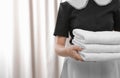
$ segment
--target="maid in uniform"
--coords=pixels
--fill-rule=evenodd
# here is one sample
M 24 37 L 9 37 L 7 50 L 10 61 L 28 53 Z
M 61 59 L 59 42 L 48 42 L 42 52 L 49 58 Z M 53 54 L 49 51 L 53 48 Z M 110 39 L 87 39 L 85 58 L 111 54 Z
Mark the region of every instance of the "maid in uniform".
M 92 31 L 112 31 L 112 30 L 116 31 L 120 31 L 120 0 L 67 0 L 65 1 L 60 3 L 59 9 L 57 17 L 56 24 L 54 32 L 54 35 L 56 39 L 56 43 L 55 50 L 57 54 L 57 55 L 65 57 L 65 59 L 62 71 L 60 77 L 61 78 L 120 78 L 120 60 L 111 61 L 95 62 L 85 62 L 82 58 L 79 53 L 77 52 L 82 50 L 82 48 L 74 45 L 72 45 L 73 34 L 72 33 L 73 29 L 77 28 Z M 65 48 L 66 38 L 70 37 L 70 41 L 69 42 L 71 45 L 72 46 L 66 47 Z

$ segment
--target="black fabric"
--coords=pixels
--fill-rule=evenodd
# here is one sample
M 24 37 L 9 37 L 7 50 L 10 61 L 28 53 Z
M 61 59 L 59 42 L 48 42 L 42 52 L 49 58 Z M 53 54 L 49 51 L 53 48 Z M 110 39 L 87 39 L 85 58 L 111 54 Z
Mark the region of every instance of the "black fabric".
M 60 3 L 60 5 L 57 18 L 56 25 L 54 33 L 55 37 L 57 35 L 61 36 L 68 37 L 69 32 L 70 28 L 69 30 L 70 26 L 69 28 L 70 24 L 69 26 L 70 23 L 70 19 L 69 17 L 71 14 L 69 13 L 73 12 L 71 10 L 73 9 L 70 8 L 70 4 L 69 6 L 67 2 L 63 3 Z
M 54 31 L 54 35 L 57 36 L 61 36 L 68 37 L 69 33 L 70 33 L 71 38 L 73 38 L 72 30 L 76 28 L 85 29 L 83 30 L 99 31 L 108 31 L 115 30 L 120 31 L 120 10 L 119 6 L 120 6 L 119 0 L 111 0 L 113 1 L 109 4 L 105 6 L 100 6 L 96 4 L 93 0 L 90 0 L 85 8 L 79 10 L 70 5 L 67 1 L 65 2 L 60 3 L 58 14 L 56 22 L 55 30 Z
M 116 31 L 120 31 L 120 5 L 119 6 L 118 4 L 119 8 L 115 10 L 114 15 L 114 30 Z M 118 3 L 120 4 L 120 2 Z

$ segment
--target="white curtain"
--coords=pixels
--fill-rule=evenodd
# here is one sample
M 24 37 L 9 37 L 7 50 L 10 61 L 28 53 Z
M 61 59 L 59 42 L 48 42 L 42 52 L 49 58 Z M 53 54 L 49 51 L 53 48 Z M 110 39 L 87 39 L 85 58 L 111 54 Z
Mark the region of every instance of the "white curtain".
M 59 76 L 61 72 L 62 67 L 64 58 L 56 56 L 54 50 L 54 37 L 53 35 L 55 24 L 57 13 L 60 1 L 61 0 L 0 0 L 0 46 L 0 78 L 59 78 Z

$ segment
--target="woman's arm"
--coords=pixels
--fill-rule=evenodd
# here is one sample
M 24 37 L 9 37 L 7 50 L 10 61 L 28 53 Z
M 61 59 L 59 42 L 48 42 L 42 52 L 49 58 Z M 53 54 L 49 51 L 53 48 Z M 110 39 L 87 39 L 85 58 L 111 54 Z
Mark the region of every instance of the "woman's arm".
M 71 45 L 70 47 L 65 47 L 66 37 L 58 36 L 56 36 L 55 39 L 56 40 L 55 43 L 55 50 L 56 54 L 60 56 L 67 57 L 69 56 L 77 60 L 83 61 L 83 60 L 80 55 L 79 53 L 78 55 L 78 51 L 81 51 L 83 49 L 75 45 Z

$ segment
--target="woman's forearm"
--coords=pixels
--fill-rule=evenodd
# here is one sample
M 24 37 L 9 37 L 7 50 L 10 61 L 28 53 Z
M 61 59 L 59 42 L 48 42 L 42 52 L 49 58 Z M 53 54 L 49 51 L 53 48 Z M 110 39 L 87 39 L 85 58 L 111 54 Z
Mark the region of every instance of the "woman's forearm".
M 65 46 L 60 45 L 56 45 L 55 47 L 55 51 L 57 55 L 65 57 L 69 56 L 68 55 L 67 47 L 66 49 Z

